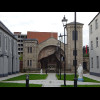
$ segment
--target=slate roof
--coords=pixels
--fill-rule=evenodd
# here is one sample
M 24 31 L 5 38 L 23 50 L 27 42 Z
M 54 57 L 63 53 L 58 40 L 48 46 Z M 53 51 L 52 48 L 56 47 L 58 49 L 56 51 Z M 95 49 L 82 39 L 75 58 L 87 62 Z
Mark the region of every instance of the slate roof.
M 75 22 L 71 22 L 66 25 L 74 25 L 75 23 Z M 76 22 L 76 24 L 79 25 L 85 25 L 82 23 Z
M 12 32 L 0 21 L 0 28 L 2 29 L 15 39 L 17 40 L 16 36 L 15 38 Z

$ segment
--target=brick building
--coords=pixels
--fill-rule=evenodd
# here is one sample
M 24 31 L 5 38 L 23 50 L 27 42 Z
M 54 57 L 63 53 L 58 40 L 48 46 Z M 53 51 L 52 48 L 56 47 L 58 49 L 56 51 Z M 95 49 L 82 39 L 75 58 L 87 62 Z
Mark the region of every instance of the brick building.
M 40 43 L 50 38 L 50 37 L 54 37 L 56 40 L 58 37 L 58 36 L 57 32 L 36 32 L 28 31 L 27 34 L 27 39 L 37 39 L 38 41 L 38 43 Z

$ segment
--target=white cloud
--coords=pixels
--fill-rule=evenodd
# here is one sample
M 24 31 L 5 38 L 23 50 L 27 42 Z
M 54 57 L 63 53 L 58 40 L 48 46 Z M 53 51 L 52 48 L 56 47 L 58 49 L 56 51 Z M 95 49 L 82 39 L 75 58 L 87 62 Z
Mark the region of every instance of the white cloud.
M 44 31 L 54 32 L 58 32 L 58 37 L 60 33 L 63 34 L 63 26 L 61 21 L 64 15 L 65 15 L 68 20 L 68 23 L 74 21 L 74 12 L 0 12 L 0 19 L 8 28 L 12 32 L 22 32 L 22 34 L 27 34 L 27 31 L 41 31 L 46 32 Z M 77 22 L 83 23 L 84 24 L 83 29 L 83 45 L 84 45 L 88 44 L 89 38 L 88 33 L 89 35 L 88 26 L 89 22 L 93 19 L 98 12 L 77 12 Z

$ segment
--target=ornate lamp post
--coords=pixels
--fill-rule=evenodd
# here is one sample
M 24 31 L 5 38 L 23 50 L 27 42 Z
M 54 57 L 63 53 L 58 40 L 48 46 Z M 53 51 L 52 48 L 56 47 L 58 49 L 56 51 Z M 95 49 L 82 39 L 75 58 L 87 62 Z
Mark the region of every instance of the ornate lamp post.
M 64 86 L 66 86 L 66 79 L 65 66 L 65 38 L 66 34 L 65 36 L 65 30 L 67 23 L 67 18 L 66 20 L 65 15 L 62 20 L 63 25 L 64 29 Z

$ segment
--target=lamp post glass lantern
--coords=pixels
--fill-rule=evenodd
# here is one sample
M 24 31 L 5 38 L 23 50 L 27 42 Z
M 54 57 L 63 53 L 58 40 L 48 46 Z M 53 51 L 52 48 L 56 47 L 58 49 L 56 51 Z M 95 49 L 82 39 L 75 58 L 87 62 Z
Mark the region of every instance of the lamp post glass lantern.
M 64 28 L 67 24 L 67 21 L 69 21 L 65 18 L 65 14 L 62 20 L 62 21 Z
M 67 23 L 68 20 L 65 18 L 65 14 L 62 20 L 63 25 L 64 29 L 64 86 L 66 86 L 66 79 L 65 66 L 65 30 Z

